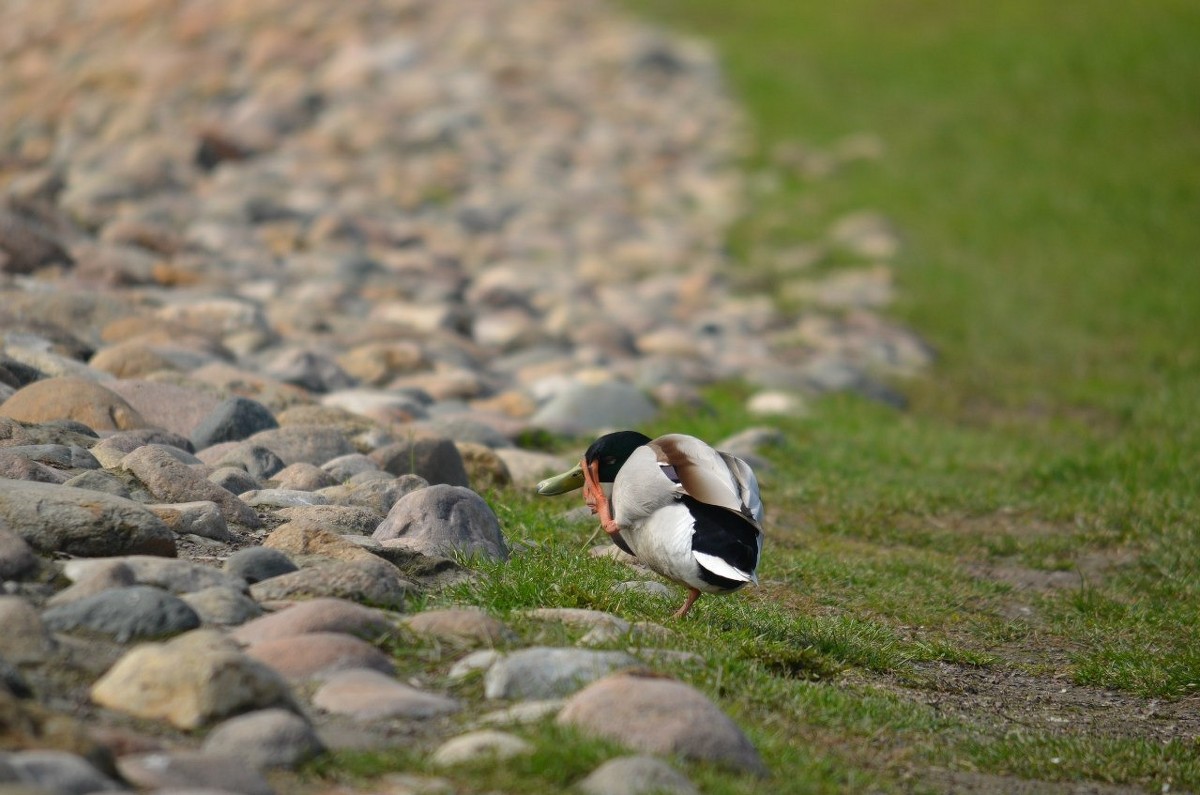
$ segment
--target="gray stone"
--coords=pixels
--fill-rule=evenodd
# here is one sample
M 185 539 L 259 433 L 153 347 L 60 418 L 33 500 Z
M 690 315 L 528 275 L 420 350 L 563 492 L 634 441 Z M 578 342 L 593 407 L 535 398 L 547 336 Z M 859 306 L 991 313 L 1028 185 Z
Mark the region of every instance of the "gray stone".
M 316 526 L 341 534 L 370 535 L 386 517 L 386 512 L 378 512 L 369 508 L 341 505 L 312 505 L 284 508 L 275 512 L 276 516 L 283 518 L 292 523 Z
M 6 764 L 16 774 L 17 780 L 29 784 L 56 795 L 87 795 L 91 793 L 121 791 L 125 789 L 120 783 L 106 775 L 80 756 L 65 751 L 51 750 L 26 750 L 7 755 Z
M 170 503 L 200 501 L 204 500 L 216 503 L 226 521 L 252 528 L 260 526 L 261 522 L 256 513 L 226 490 L 207 480 L 204 474 L 181 462 L 163 446 L 147 445 L 131 452 L 121 461 L 121 466 L 135 475 L 157 499 Z
M 479 554 L 494 559 L 508 559 L 508 548 L 496 516 L 484 500 L 470 489 L 448 485 L 433 485 L 409 494 L 399 500 L 372 536 L 378 540 L 401 539 L 415 550 L 427 555 L 450 557 L 456 554 Z
M 217 504 L 210 501 L 195 501 L 169 504 L 147 505 L 146 507 L 163 521 L 176 535 L 193 535 L 221 541 L 230 541 L 234 538 Z
M 370 458 L 384 470 L 393 475 L 417 474 L 431 484 L 444 484 L 455 486 L 468 487 L 470 483 L 460 452 L 452 440 L 440 437 L 428 437 L 420 436 L 390 444 L 371 453 Z
M 246 492 L 238 497 L 249 506 L 256 509 L 266 509 L 301 507 L 306 507 L 327 504 L 328 500 L 322 495 L 306 491 L 286 489 L 270 488 Z
M 120 643 L 136 640 L 156 639 L 178 634 L 200 626 L 200 619 L 194 610 L 179 598 L 163 590 L 149 586 L 138 585 L 124 588 L 114 588 L 46 610 L 43 614 L 43 620 L 48 628 L 61 632 L 87 631 L 110 636 Z
M 286 465 L 303 461 L 319 466 L 332 459 L 352 453 L 357 452 L 343 433 L 335 429 L 322 426 L 306 425 L 294 425 L 262 431 L 251 436 L 248 441 L 266 447 L 276 453 Z
M 184 594 L 181 598 L 197 613 L 204 625 L 213 626 L 235 626 L 243 624 L 262 615 L 262 610 L 255 601 L 244 595 L 240 589 L 222 585 L 217 585 Z
M 247 655 L 271 667 L 290 681 L 305 680 L 348 669 L 370 669 L 386 674 L 395 674 L 395 668 L 390 658 L 365 641 L 352 635 L 339 632 L 323 632 L 316 631 L 255 642 L 246 649 Z
M 235 495 L 262 488 L 262 482 L 240 467 L 232 466 L 219 466 L 208 475 L 208 480 L 218 486 Z
M 699 795 L 699 790 L 683 775 L 662 760 L 646 756 L 626 756 L 607 760 L 577 785 L 585 795 L 676 795 Z
M 162 791 L 195 790 L 219 791 L 244 795 L 274 795 L 274 791 L 267 780 L 250 762 L 239 756 L 206 751 L 173 750 L 149 753 L 124 755 L 117 760 L 117 767 L 123 777 L 140 788 Z
M 316 598 L 286 608 L 261 617 L 240 627 L 230 635 L 241 643 L 251 644 L 317 632 L 342 632 L 373 641 L 395 634 L 395 628 L 387 614 L 377 609 L 366 607 L 344 599 Z
M 292 490 L 310 492 L 337 484 L 337 480 L 321 468 L 306 462 L 299 462 L 289 466 L 278 472 L 271 479 L 271 484 L 282 490 Z
M 286 554 L 278 550 L 261 547 L 247 547 L 232 554 L 224 563 L 224 570 L 231 575 L 242 579 L 250 585 L 278 576 L 298 571 L 297 567 Z
M 410 474 L 396 477 L 382 471 L 362 473 L 353 477 L 346 483 L 322 489 L 317 493 L 326 498 L 333 504 L 366 508 L 385 516 L 399 500 L 408 494 L 428 486 L 428 481 L 417 475 Z
M 286 465 L 280 456 L 265 445 L 249 442 L 244 442 L 227 451 L 215 462 L 214 467 L 235 467 L 243 469 L 253 478 L 261 482 L 268 480 L 284 469 Z
M 379 470 L 378 464 L 366 455 L 359 453 L 352 453 L 329 460 L 321 465 L 321 469 L 334 478 L 337 483 L 341 483 L 362 472 Z
M 631 385 L 614 381 L 608 381 L 595 384 L 574 384 L 548 400 L 530 419 L 531 424 L 558 432 L 574 434 L 593 432 L 615 427 L 632 427 L 649 421 L 657 415 L 657 408 L 641 390 Z
M 23 598 L 15 596 L 0 596 L 0 656 L 10 663 L 18 665 L 44 662 L 53 655 L 57 647 L 54 640 L 37 611 L 30 603 Z
M 641 665 L 638 660 L 625 652 L 615 651 L 599 651 L 570 648 L 531 647 L 505 655 L 488 669 L 485 679 L 485 696 L 494 699 L 501 698 L 523 700 L 556 698 L 570 694 L 587 684 L 616 671 Z
M 402 578 L 395 566 L 380 560 L 374 565 L 350 562 L 334 562 L 274 577 L 251 586 L 251 595 L 260 602 L 267 601 L 324 597 L 340 598 L 393 609 L 403 609 L 406 594 L 416 590 L 416 585 Z
M 68 561 L 63 568 L 64 573 L 69 579 L 81 580 L 97 569 L 112 566 L 114 562 L 128 568 L 138 584 L 152 585 L 176 594 L 184 594 L 215 586 L 229 587 L 240 590 L 245 588 L 245 582 L 237 577 L 209 566 L 187 560 L 169 559 L 138 555 L 130 555 L 117 559 L 76 560 Z
M 640 751 L 663 755 L 676 755 L 689 759 L 710 762 L 736 770 L 766 776 L 767 769 L 753 746 L 737 725 L 703 694 L 689 685 L 669 679 L 625 673 L 619 673 L 594 682 L 570 698 L 557 718 L 558 723 L 575 728 L 585 733 L 609 739 Z
M 312 702 L 314 706 L 327 712 L 349 716 L 359 721 L 372 721 L 393 718 L 416 720 L 451 714 L 461 709 L 459 702 L 446 696 L 425 692 L 399 682 L 390 676 L 373 670 L 356 669 L 344 671 L 331 675 L 313 695 Z
M 0 581 L 11 580 L 20 580 L 34 575 L 41 570 L 40 560 L 26 541 L 19 536 L 0 525 Z
M 58 552 L 89 557 L 140 553 L 171 556 L 175 555 L 175 541 L 172 533 L 153 513 L 131 501 L 96 491 L 46 484 L 0 480 L 0 519 L 35 549 L 42 552 Z
M 220 403 L 194 427 L 191 433 L 191 440 L 197 449 L 202 449 L 218 443 L 243 440 L 261 431 L 277 428 L 278 423 L 275 417 L 267 407 L 257 401 L 244 397 L 232 397 Z
M 85 471 L 66 480 L 62 485 L 106 493 L 115 496 L 127 499 L 131 496 L 129 489 L 125 482 L 111 473 L 104 471 Z
M 485 758 L 498 761 L 533 752 L 534 748 L 532 744 L 510 733 L 494 730 L 485 729 L 471 732 L 451 738 L 437 748 L 431 757 L 433 764 L 441 766 L 451 766 L 475 761 Z
M 324 752 L 324 746 L 311 724 L 294 713 L 279 708 L 253 712 L 230 719 L 216 726 L 206 738 L 203 747 L 205 753 L 224 755 L 240 758 L 255 768 L 292 768 Z

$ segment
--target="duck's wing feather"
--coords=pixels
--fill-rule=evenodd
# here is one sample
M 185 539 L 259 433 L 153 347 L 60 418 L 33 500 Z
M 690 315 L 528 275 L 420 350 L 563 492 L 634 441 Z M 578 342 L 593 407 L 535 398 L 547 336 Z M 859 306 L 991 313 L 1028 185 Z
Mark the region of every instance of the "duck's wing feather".
M 741 503 L 741 511 L 752 518 L 761 526 L 763 521 L 764 513 L 757 479 L 753 471 L 745 461 L 728 453 L 717 451 L 725 462 L 735 485 L 738 497 Z
M 741 514 L 703 503 L 685 495 L 681 500 L 694 519 L 692 542 L 693 556 L 701 568 L 701 576 L 705 581 L 723 588 L 735 588 L 747 582 L 757 582 L 756 573 L 761 547 L 761 533 L 755 524 Z
M 702 503 L 742 514 L 756 524 L 761 524 L 763 512 L 757 481 L 751 469 L 744 461 L 726 453 L 720 453 L 697 438 L 681 434 L 668 434 L 652 440 L 647 446 L 653 450 L 665 474 L 679 485 L 684 493 Z

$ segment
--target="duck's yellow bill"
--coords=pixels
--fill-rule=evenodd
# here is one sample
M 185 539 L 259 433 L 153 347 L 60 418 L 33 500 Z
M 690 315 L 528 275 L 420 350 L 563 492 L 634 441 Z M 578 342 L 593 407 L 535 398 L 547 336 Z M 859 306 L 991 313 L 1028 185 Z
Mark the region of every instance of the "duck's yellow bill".
M 580 488 L 584 485 L 584 476 L 581 466 L 577 465 L 566 472 L 541 481 L 536 486 L 537 494 L 544 496 L 552 496 L 562 494 Z

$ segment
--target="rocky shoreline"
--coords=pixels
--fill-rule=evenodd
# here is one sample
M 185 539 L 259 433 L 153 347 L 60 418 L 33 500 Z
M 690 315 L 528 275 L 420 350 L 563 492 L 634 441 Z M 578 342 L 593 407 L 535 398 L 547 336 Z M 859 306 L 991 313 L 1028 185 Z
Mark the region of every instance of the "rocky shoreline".
M 649 421 L 664 404 L 702 404 L 702 387 L 729 378 L 747 383 L 764 425 L 725 443 L 751 457 L 773 414 L 802 412 L 808 396 L 846 388 L 896 403 L 882 377 L 919 370 L 930 356 L 920 340 L 874 313 L 889 300 L 894 233 L 870 213 L 844 218 L 823 244 L 855 252 L 865 265 L 822 278 L 796 273 L 785 312 L 775 296 L 741 290 L 722 245 L 747 191 L 739 167 L 746 126 L 707 47 L 634 24 L 602 3 L 559 0 L 211 3 L 122 0 L 94 5 L 48 0 L 12 6 L 0 43 L 0 381 L 0 792 L 82 793 L 108 790 L 272 792 L 269 771 L 292 768 L 326 749 L 387 741 L 395 732 L 423 734 L 436 764 L 531 750 L 502 726 L 545 717 L 603 735 L 615 709 L 649 714 L 638 750 L 713 761 L 756 775 L 766 772 L 753 747 L 716 705 L 684 683 L 638 673 L 674 653 L 668 630 L 590 611 L 536 611 L 535 619 L 586 633 L 578 646 L 523 649 L 510 628 L 477 609 L 404 612 L 411 595 L 468 574 L 451 559 L 462 553 L 505 559 L 515 551 L 482 491 L 531 484 L 568 462 L 522 444 L 544 433 L 577 435 Z M 639 755 L 606 762 L 583 785 L 589 793 L 632 792 L 631 780 L 682 793 L 695 788 L 665 762 Z M 434 682 L 402 682 L 381 646 L 431 638 L 468 652 Z M 478 675 L 498 711 L 464 720 L 464 705 L 438 687 Z M 396 776 L 372 791 L 435 792 L 444 781 Z M 626 638 L 629 652 L 590 649 Z

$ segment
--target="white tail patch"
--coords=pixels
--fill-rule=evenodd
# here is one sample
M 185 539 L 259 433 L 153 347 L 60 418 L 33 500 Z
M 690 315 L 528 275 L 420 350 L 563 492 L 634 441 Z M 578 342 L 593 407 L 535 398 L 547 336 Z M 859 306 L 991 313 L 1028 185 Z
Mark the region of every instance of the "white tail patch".
M 699 565 L 713 574 L 724 578 L 741 582 L 753 582 L 757 584 L 756 574 L 744 572 L 734 567 L 719 557 L 704 553 L 693 551 L 693 556 Z

